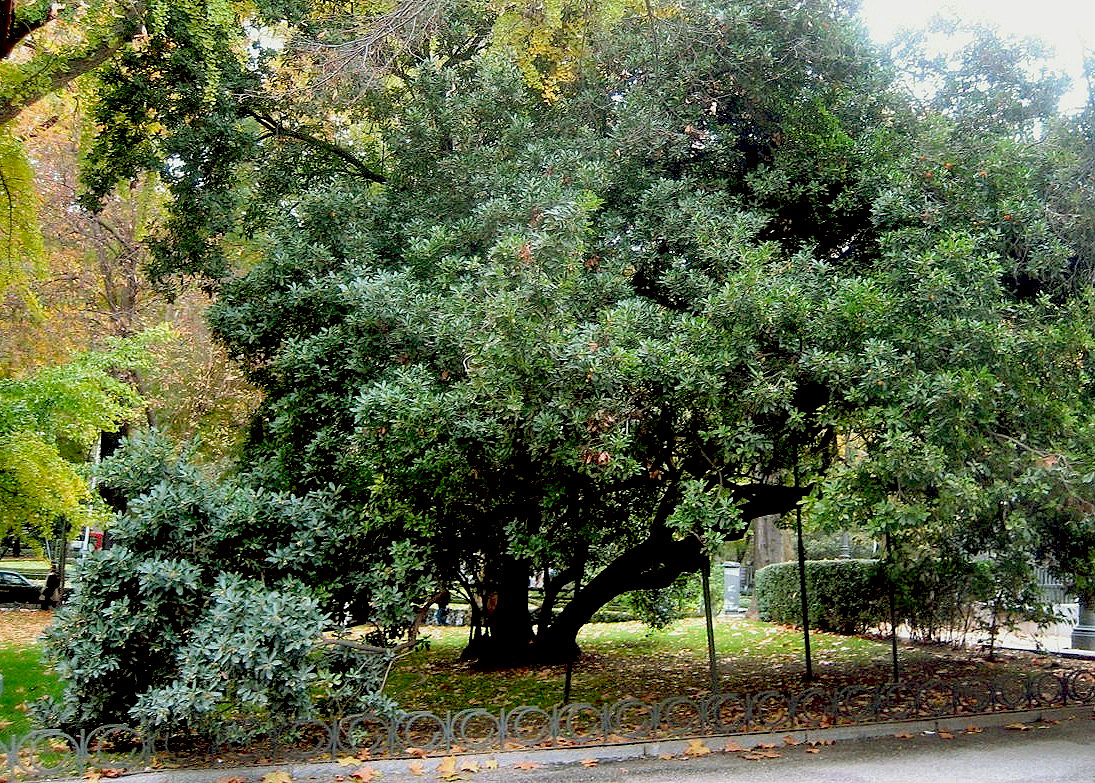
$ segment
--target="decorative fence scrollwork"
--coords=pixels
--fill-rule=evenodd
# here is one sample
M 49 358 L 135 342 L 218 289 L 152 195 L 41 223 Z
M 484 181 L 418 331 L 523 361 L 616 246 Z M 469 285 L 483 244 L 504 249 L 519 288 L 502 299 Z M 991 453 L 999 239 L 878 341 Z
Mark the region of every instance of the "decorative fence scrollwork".
M 89 768 L 131 770 L 147 766 L 154 757 L 161 763 L 200 761 L 204 755 L 237 764 L 289 760 L 333 760 L 345 755 L 402 756 L 412 753 L 489 752 L 523 748 L 603 744 L 646 740 L 795 729 L 928 718 L 940 718 L 1095 703 L 1095 672 L 1077 671 L 1069 673 L 1002 674 L 991 680 L 906 682 L 833 688 L 811 687 L 795 692 L 769 690 L 753 694 L 718 693 L 704 697 L 678 696 L 649 703 L 630 697 L 608 704 L 571 703 L 547 709 L 531 706 L 495 711 L 476 707 L 442 715 L 427 711 L 405 712 L 389 718 L 371 714 L 350 715 L 334 721 L 312 719 L 296 722 L 277 732 L 251 733 L 245 741 L 173 736 L 147 736 L 127 725 L 111 725 L 76 734 L 44 729 L 4 740 L 0 747 L 0 771 L 28 777 L 76 776 Z

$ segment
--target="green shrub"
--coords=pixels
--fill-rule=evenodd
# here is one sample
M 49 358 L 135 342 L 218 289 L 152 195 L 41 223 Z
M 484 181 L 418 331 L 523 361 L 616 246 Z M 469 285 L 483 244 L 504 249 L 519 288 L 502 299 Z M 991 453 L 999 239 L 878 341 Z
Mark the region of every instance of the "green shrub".
M 101 480 L 126 498 L 126 510 L 111 526 L 114 547 L 88 555 L 79 565 L 80 590 L 58 610 L 45 636 L 45 651 L 65 686 L 61 697 L 34 703 L 34 716 L 44 726 L 74 730 L 114 722 L 134 722 L 154 730 L 192 729 L 204 735 L 235 739 L 245 725 L 259 731 L 275 722 L 314 717 L 320 711 L 390 710 L 395 706 L 380 694 L 387 663 L 321 641 L 321 632 L 339 627 L 331 618 L 333 594 L 321 568 L 339 553 L 352 551 L 354 519 L 338 511 L 330 493 L 315 492 L 301 497 L 262 491 L 234 478 L 213 482 L 154 433 L 128 442 L 101 467 Z M 393 557 L 382 565 L 392 573 L 368 571 L 356 590 L 376 609 L 376 626 L 389 617 L 396 626 L 408 602 L 397 589 L 409 584 L 418 593 L 413 557 Z
M 806 580 L 810 626 L 815 629 L 845 634 L 859 633 L 888 620 L 887 590 L 883 564 L 876 560 L 839 559 L 806 561 Z M 788 625 L 801 625 L 800 581 L 797 561 L 768 565 L 755 574 L 754 588 L 760 620 Z

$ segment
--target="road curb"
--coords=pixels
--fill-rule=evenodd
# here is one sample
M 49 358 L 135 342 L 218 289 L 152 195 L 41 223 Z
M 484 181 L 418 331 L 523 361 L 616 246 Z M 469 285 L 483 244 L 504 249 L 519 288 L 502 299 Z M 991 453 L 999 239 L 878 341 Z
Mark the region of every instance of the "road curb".
M 270 771 L 285 771 L 296 781 L 331 780 L 337 775 L 350 777 L 355 770 L 367 765 L 385 778 L 408 775 L 410 763 L 421 764 L 415 774 L 438 777 L 438 767 L 448 759 L 454 759 L 457 772 L 464 765 L 478 769 L 513 769 L 514 765 L 525 764 L 539 767 L 578 764 L 584 761 L 612 762 L 687 754 L 690 745 L 698 740 L 713 752 L 719 752 L 725 744 L 732 741 L 746 748 L 767 744 L 778 746 L 810 742 L 824 743 L 867 739 L 897 735 L 964 731 L 967 727 L 988 728 L 1050 720 L 1056 721 L 1092 717 L 1092 705 L 974 715 L 779 731 L 712 735 L 600 745 L 467 753 L 449 757 L 433 756 L 423 759 L 406 758 L 365 761 L 349 766 L 333 762 L 292 763 L 260 766 L 153 770 L 123 775 L 125 783 L 217 783 L 229 778 L 246 783 L 257 781 Z M 75 783 L 87 783 L 84 778 L 54 779 Z

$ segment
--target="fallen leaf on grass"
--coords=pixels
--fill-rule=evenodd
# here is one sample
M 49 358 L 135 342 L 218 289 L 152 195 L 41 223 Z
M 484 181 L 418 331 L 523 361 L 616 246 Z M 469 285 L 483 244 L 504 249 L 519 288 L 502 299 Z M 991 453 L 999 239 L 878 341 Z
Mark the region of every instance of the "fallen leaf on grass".
M 939 738 L 945 740 L 953 740 L 955 735 L 952 733 L 944 731 L 939 731 L 938 734 Z
M 416 747 L 407 747 L 405 751 L 407 755 L 421 759 L 425 759 L 428 754 L 424 749 Z
M 0 730 L 5 729 L 13 724 L 13 722 L 9 720 L 5 719 L 0 719 Z
M 796 746 L 802 743 L 791 735 L 784 735 L 783 740 L 784 744 L 788 746 Z
M 701 740 L 691 740 L 683 753 L 687 756 L 696 757 L 710 754 L 713 751 Z
M 776 748 L 775 744 L 765 743 L 757 743 L 753 749 L 755 750 L 759 749 L 764 750 L 770 750 Z
M 261 779 L 261 783 L 291 783 L 292 779 L 291 775 L 286 770 L 277 770 L 264 774 Z
M 420 761 L 415 761 L 408 764 L 408 771 L 411 775 L 422 776 L 425 771 L 423 763 Z
M 580 763 L 586 768 L 597 766 L 599 760 L 592 758 L 581 759 Z
M 1005 726 L 1006 729 L 1020 731 L 1027 731 L 1031 730 L 1031 727 L 1025 724 L 1019 723 L 1013 723 Z
M 984 732 L 982 728 L 971 725 L 966 727 L 965 732 L 967 734 L 975 734 Z
M 724 752 L 743 752 L 747 750 L 747 749 L 734 741 L 728 741 L 723 748 Z
M 353 772 L 350 777 L 362 783 L 370 783 L 380 777 L 382 773 L 370 766 L 363 766 Z
M 513 764 L 514 769 L 523 770 L 531 770 L 540 768 L 541 765 L 535 762 L 529 761 L 520 761 Z
M 358 765 L 360 760 L 354 756 L 344 756 L 336 759 L 336 761 L 339 765 L 352 767 Z

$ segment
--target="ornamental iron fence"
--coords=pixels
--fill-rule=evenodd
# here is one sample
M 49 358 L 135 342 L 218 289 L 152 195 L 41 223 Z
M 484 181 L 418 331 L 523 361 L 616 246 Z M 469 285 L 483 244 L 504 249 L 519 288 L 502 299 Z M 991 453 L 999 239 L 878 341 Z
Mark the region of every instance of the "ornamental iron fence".
M 495 711 L 475 707 L 441 715 L 427 711 L 402 712 L 390 718 L 372 714 L 352 715 L 330 721 L 304 719 L 275 731 L 242 725 L 237 720 L 226 724 L 234 739 L 214 738 L 192 734 L 151 735 L 126 725 L 108 725 L 88 731 L 39 730 L 5 740 L 0 768 L 20 777 L 54 777 L 83 774 L 87 769 L 109 769 L 119 773 L 149 766 L 214 762 L 240 765 L 333 760 L 348 756 L 387 757 L 623 743 L 648 740 L 783 731 L 844 725 L 964 716 L 1095 703 L 1095 673 L 1084 670 L 1066 673 L 1006 674 L 987 680 L 906 682 L 833 688 L 808 687 L 796 692 L 772 690 L 749 694 L 729 692 L 700 697 L 677 696 L 650 703 L 628 697 L 611 704 L 569 703 L 547 709 L 531 706 Z

